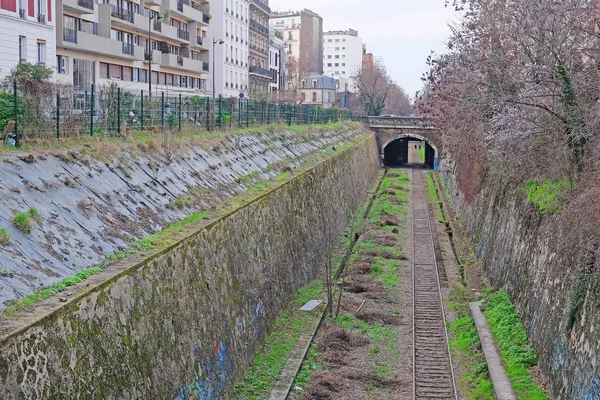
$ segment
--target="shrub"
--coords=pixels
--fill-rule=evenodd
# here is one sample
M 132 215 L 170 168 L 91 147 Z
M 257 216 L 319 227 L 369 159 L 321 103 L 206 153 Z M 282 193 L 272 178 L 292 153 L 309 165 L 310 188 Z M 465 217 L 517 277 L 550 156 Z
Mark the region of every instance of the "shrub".
M 3 228 L 1 229 L 0 230 L 0 245 L 5 246 L 7 246 L 10 242 L 11 236 L 9 232 L 5 229 Z

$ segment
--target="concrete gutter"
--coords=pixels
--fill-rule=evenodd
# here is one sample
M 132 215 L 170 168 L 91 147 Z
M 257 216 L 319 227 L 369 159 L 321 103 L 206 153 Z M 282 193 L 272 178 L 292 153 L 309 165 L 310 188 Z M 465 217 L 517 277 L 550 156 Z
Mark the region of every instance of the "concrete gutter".
M 496 399 L 501 400 L 517 400 L 509 379 L 502 364 L 485 317 L 480 308 L 481 302 L 470 302 L 469 306 L 471 314 L 476 326 L 484 354 L 488 367 L 489 373 L 494 389 Z

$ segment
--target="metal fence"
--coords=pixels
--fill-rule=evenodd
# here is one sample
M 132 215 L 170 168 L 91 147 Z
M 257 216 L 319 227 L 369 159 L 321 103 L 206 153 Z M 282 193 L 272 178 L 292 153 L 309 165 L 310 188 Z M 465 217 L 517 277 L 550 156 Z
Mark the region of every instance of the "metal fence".
M 308 105 L 296 106 L 290 104 L 234 98 L 210 98 L 183 94 L 125 91 L 115 85 L 92 88 L 88 91 L 76 92 L 71 87 L 54 85 L 36 93 L 27 93 L 15 85 L 0 92 L 0 133 L 5 144 L 19 146 L 20 142 L 30 140 L 45 140 L 55 138 L 70 138 L 86 136 L 119 136 L 128 131 L 180 131 L 184 128 L 213 130 L 269 124 L 318 124 L 351 119 L 351 112 L 341 109 L 325 109 L 321 107 Z

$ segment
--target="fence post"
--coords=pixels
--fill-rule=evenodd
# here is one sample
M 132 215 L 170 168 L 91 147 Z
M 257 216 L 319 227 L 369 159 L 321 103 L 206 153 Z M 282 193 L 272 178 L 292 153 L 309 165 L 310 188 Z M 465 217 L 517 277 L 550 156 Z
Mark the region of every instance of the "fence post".
M 57 89 L 56 100 L 56 138 L 59 139 L 60 137 L 60 95 Z
M 246 99 L 246 127 L 249 127 L 249 99 Z
M 144 92 L 145 91 L 141 90 L 141 129 L 143 132 L 144 128 Z
M 238 127 L 241 127 L 242 122 L 241 115 L 242 117 L 241 111 L 242 103 L 242 99 L 240 98 L 238 98 Z
M 17 80 L 15 79 L 13 83 L 13 90 L 14 112 L 14 116 L 15 126 L 14 130 L 15 136 L 15 147 L 17 147 L 18 148 L 20 144 L 19 139 L 18 122 L 18 101 L 17 84 Z
M 222 95 L 219 95 L 218 104 L 218 127 L 221 128 L 222 124 Z
M 162 92 L 161 99 L 161 132 L 165 131 L 164 130 L 164 92 Z
M 210 98 L 206 98 L 206 126 L 208 131 L 210 131 L 210 100 L 211 102 Z
M 182 118 L 182 97 L 180 92 L 179 95 L 179 108 L 178 113 L 179 111 L 179 124 L 178 128 L 179 132 L 181 132 Z
M 95 91 L 94 84 L 92 84 L 91 87 L 91 96 L 90 115 L 90 136 L 93 136 L 94 124 L 94 110 L 95 106 L 94 91 Z
M 118 107 L 117 114 L 117 133 L 120 137 L 121 117 L 121 90 L 119 86 L 117 89 L 117 109 Z

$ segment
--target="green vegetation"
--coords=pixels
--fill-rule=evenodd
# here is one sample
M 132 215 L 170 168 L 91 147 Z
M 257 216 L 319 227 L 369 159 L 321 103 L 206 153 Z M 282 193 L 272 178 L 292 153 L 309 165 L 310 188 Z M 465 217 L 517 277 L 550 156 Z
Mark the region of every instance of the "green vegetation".
M 469 314 L 468 302 L 471 300 L 469 290 L 463 286 L 457 285 L 452 288 L 448 301 L 448 307 L 457 313 L 457 319 L 447 325 L 449 336 L 449 345 L 453 355 L 459 362 L 460 372 L 457 383 L 468 400 L 493 400 L 495 397 L 486 362 L 482 349 L 481 344 L 474 322 Z
M 72 277 L 64 279 L 54 283 L 51 287 L 42 290 L 22 299 L 12 300 L 8 306 L 3 312 L 7 315 L 13 315 L 17 312 L 38 302 L 49 297 L 54 294 L 62 292 L 67 290 L 67 288 L 82 282 L 91 276 L 102 272 L 102 268 L 99 266 L 86 268 L 78 272 Z
M 1 270 L 0 268 L 0 277 L 13 277 L 14 273 L 10 271 L 9 272 L 6 268 L 2 268 Z
M 10 243 L 11 236 L 9 232 L 4 228 L 3 228 L 1 229 L 0 230 L 0 245 L 5 246 L 9 245 Z
M 528 200 L 538 208 L 541 213 L 552 214 L 558 210 L 562 199 L 570 191 L 570 186 L 567 180 L 553 181 L 546 180 L 540 181 L 530 180 L 525 183 L 525 188 Z
M 529 370 L 537 363 L 537 356 L 534 350 L 527 344 L 528 337 L 517 312 L 506 291 L 501 290 L 490 296 L 484 313 L 496 344 L 499 349 L 502 360 L 513 388 L 518 398 L 531 400 L 548 399 L 544 393 L 533 380 Z
M 419 150 L 419 154 L 420 162 L 424 164 L 425 162 L 425 151 L 426 143 L 424 142 L 420 142 L 422 143 L 420 146 Z
M 276 379 L 281 373 L 286 363 L 297 343 L 306 326 L 317 324 L 321 314 L 317 312 L 308 313 L 297 310 L 308 301 L 312 299 L 324 298 L 324 284 L 320 281 L 313 281 L 297 292 L 290 307 L 283 311 L 276 321 L 273 329 L 266 341 L 261 352 L 257 355 L 245 376 L 243 381 L 236 385 L 231 399 L 266 399 L 274 388 Z
M 435 171 L 431 171 L 427 173 L 426 181 L 428 192 L 428 199 L 432 205 L 435 205 L 434 209 L 435 208 L 439 222 L 445 224 L 447 221 L 444 216 L 442 209 L 441 202 L 438 196 L 434 176 Z
M 28 234 L 31 232 L 32 226 L 31 218 L 29 214 L 25 212 L 19 212 L 13 216 L 11 220 L 14 226 L 22 232 Z
M 28 211 L 29 216 L 35 220 L 38 224 L 42 224 L 43 220 L 41 216 L 36 208 L 30 208 Z

